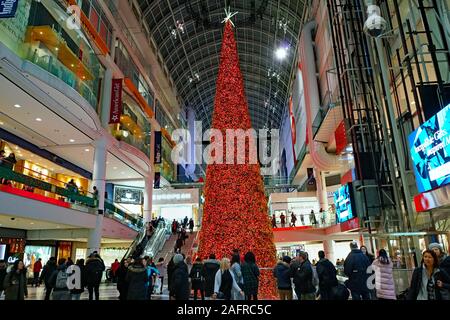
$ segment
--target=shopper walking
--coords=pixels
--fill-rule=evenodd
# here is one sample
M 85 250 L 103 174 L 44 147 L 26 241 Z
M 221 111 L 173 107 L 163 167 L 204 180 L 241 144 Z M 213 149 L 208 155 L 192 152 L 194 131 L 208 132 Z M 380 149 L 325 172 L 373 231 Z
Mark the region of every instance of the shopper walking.
M 129 266 L 126 277 L 127 287 L 127 300 L 146 300 L 147 294 L 147 288 L 146 284 L 148 283 L 149 279 L 147 271 L 142 258 L 137 258 L 132 265 Z
M 183 221 L 183 228 L 186 229 L 187 225 L 189 220 L 187 216 L 186 215 Z
M 204 261 L 205 277 L 205 296 L 207 297 L 211 297 L 214 292 L 215 276 L 217 272 L 220 268 L 220 263 L 216 258 L 215 254 L 210 254 L 209 259 L 208 259 Z
M 197 300 L 197 293 L 200 292 L 201 299 L 205 301 L 205 272 L 204 265 L 201 258 L 199 256 L 195 261 L 190 272 L 189 276 L 191 280 L 191 284 L 194 295 L 194 300 Z
M 119 259 L 115 259 L 114 263 L 111 264 L 112 280 L 113 283 L 117 283 L 117 270 L 119 269 L 120 265 L 120 264 L 118 260 Z
M 352 242 L 350 245 L 351 251 L 347 257 L 344 262 L 344 272 L 348 279 L 346 283 L 347 288 L 351 290 L 352 300 L 370 300 L 370 292 L 367 286 L 368 273 L 367 272 L 368 268 L 371 264 L 367 256 L 359 249 L 356 242 Z
M 436 254 L 433 250 L 427 250 L 423 252 L 423 256 L 421 266 L 415 269 L 411 280 L 411 284 L 408 293 L 407 300 L 443 300 L 441 288 L 443 282 L 450 282 L 450 281 L 439 269 L 439 260 Z
M 168 264 L 167 265 L 167 278 L 169 294 L 169 297 L 173 297 L 172 296 L 170 292 L 171 284 L 173 273 L 175 269 L 175 265 L 173 260 L 174 256 L 172 256 L 172 257 Z
M 274 269 L 273 272 L 274 277 L 277 279 L 277 286 L 280 300 L 293 300 L 290 272 L 290 264 L 292 259 L 288 256 L 284 256 L 277 264 Z
M 274 213 L 272 216 L 272 221 L 271 219 L 272 224 L 272 228 L 276 228 L 277 227 L 276 222 L 276 217 Z
M 230 259 L 226 258 L 223 258 L 220 263 L 220 268 L 217 272 L 215 276 L 215 280 L 214 289 L 213 299 L 233 300 L 231 298 L 237 295 L 232 293 L 233 291 L 238 292 L 243 297 L 244 293 L 240 287 L 239 287 L 233 274 L 230 270 Z
M 319 281 L 319 292 L 321 300 L 333 300 L 333 289 L 338 286 L 338 281 L 336 275 L 336 269 L 332 263 L 325 257 L 325 252 L 321 250 L 318 252 L 319 260 L 316 265 L 316 268 Z
M 156 264 L 156 268 L 158 269 L 159 275 L 159 293 L 161 296 L 163 292 L 164 278 L 165 278 L 164 275 L 165 275 L 167 271 L 167 267 L 164 262 L 164 258 L 162 257 L 161 257 Z
M 81 295 L 84 291 L 87 284 L 86 279 L 85 260 L 83 259 L 79 259 L 76 261 L 76 265 L 79 269 L 80 281 L 80 288 L 75 288 L 70 290 L 71 298 L 71 300 L 80 300 Z
M 231 263 L 231 267 L 230 269 L 239 287 L 243 290 L 244 286 L 243 283 L 243 279 L 240 261 L 241 261 L 241 258 L 238 251 L 236 253 L 232 255 Z M 234 295 L 231 300 L 244 300 L 245 296 L 241 295 L 239 291 L 233 290 L 232 293 Z
M 28 295 L 27 286 L 26 269 L 24 264 L 22 260 L 16 260 L 11 270 L 5 277 L 3 284 L 3 288 L 5 292 L 5 300 L 24 300 Z
M 313 283 L 313 268 L 309 260 L 306 252 L 301 251 L 298 255 L 295 262 L 291 266 L 291 273 L 290 275 L 293 280 L 295 287 L 295 292 L 297 296 L 298 300 L 315 300 L 315 295 L 316 289 Z
M 314 210 L 311 210 L 310 217 L 310 221 L 311 225 L 312 225 L 316 226 L 317 224 L 317 222 Z
M 7 274 L 7 266 L 5 261 L 4 260 L 0 260 L 0 297 L 1 297 L 4 290 L 4 280 Z
M 89 257 L 86 261 L 86 279 L 89 295 L 89 300 L 94 300 L 94 293 L 95 295 L 95 300 L 100 300 L 99 293 L 99 288 L 102 278 L 105 267 L 104 263 L 99 254 L 93 253 Z
M 34 278 L 33 280 L 32 287 L 34 286 L 39 287 L 39 279 L 40 273 L 42 269 L 42 259 L 40 258 L 34 263 L 33 268 L 33 272 Z
M 291 216 L 291 226 L 294 227 L 296 226 L 296 222 L 297 220 L 296 216 L 292 211 Z
M 258 267 L 256 263 L 256 258 L 253 252 L 247 252 L 244 257 L 244 262 L 241 266 L 242 273 L 244 286 L 243 290 L 245 294 L 246 300 L 258 300 L 257 294 L 258 296 L 259 280 L 260 272 Z
M 56 271 L 57 267 L 56 263 L 56 259 L 55 257 L 51 257 L 47 262 L 43 269 L 42 273 L 41 274 L 41 282 L 43 281 L 45 285 L 46 291 L 45 297 L 44 300 L 50 300 L 50 296 L 52 292 L 53 288 L 50 282 L 50 279 L 54 272 Z
M 128 268 L 130 265 L 131 259 L 121 260 L 120 266 L 116 273 L 117 275 L 117 289 L 119 292 L 119 300 L 124 301 L 127 299 L 128 291 L 128 284 L 126 280 L 126 277 L 128 272 Z
M 194 229 L 194 220 L 191 218 L 189 221 L 189 229 L 191 234 L 193 233 Z
M 396 300 L 396 296 L 393 275 L 393 266 L 392 262 L 389 258 L 386 251 L 384 249 L 380 249 L 377 257 L 372 264 L 375 274 L 375 280 L 376 296 L 378 300 Z
M 304 215 L 302 214 L 300 214 L 300 220 L 302 224 L 303 227 L 305 224 Z
M 285 228 L 286 218 L 283 212 L 280 216 L 281 227 L 284 228 L 284 226 Z
M 174 300 L 189 300 L 190 293 L 189 290 L 189 277 L 188 268 L 184 261 L 184 257 L 180 254 L 176 254 L 173 259 L 175 266 L 172 277 L 171 282 L 170 294 L 171 294 Z
M 440 280 L 437 281 L 437 284 L 441 291 L 441 295 L 443 300 L 450 300 L 450 281 L 447 280 L 450 279 L 450 257 L 445 253 L 442 245 L 438 243 L 431 243 L 429 246 L 429 250 L 433 250 L 437 256 L 439 261 L 439 268 L 442 275 Z
M 58 260 L 58 265 L 56 271 L 54 271 L 51 277 L 50 282 L 52 286 L 53 290 L 52 295 L 52 300 L 71 300 L 71 297 L 69 289 L 67 285 L 68 276 L 67 269 L 66 258 L 62 258 Z
M 319 212 L 319 213 L 321 220 L 321 224 L 324 226 L 326 223 L 326 211 L 321 208 Z

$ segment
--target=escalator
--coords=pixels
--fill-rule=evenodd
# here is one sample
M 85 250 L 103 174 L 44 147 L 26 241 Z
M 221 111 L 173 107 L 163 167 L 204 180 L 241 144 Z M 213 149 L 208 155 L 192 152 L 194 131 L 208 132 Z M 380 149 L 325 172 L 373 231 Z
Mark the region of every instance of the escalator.
M 170 225 L 166 224 L 162 219 L 158 224 L 152 235 L 150 237 L 146 236 L 146 229 L 147 228 L 143 227 L 130 247 L 124 257 L 124 259 L 130 258 L 134 259 L 145 256 L 154 257 L 161 250 L 165 243 L 167 239 L 167 235 L 170 234 Z

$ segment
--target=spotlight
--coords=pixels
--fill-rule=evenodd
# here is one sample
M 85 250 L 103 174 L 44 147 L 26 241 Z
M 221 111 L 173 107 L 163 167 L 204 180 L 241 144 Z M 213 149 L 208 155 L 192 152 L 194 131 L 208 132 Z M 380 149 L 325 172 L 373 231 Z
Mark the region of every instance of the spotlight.
M 279 48 L 278 48 L 275 53 L 277 59 L 279 60 L 283 60 L 287 57 L 288 53 L 288 48 L 284 46 Z

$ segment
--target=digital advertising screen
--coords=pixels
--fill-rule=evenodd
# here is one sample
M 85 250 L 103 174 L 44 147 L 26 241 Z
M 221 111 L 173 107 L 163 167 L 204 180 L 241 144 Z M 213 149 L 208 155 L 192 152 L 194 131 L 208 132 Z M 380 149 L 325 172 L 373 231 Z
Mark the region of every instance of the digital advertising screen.
M 438 113 L 427 121 L 409 136 L 409 140 L 410 152 L 414 166 L 414 171 L 419 192 L 425 192 L 439 188 L 450 183 L 450 104 Z
M 338 224 L 349 220 L 353 218 L 354 216 L 352 201 L 351 184 L 347 184 L 339 188 L 334 194 L 334 202 L 336 209 L 336 221 Z

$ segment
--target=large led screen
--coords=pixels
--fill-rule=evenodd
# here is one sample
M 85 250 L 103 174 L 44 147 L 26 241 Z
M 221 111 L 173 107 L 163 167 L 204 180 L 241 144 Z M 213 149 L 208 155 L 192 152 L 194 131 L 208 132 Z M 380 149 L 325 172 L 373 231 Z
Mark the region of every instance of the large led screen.
M 354 217 L 352 202 L 351 191 L 351 185 L 347 184 L 339 188 L 334 194 L 334 202 L 336 209 L 336 223 L 342 223 L 351 219 Z
M 449 105 L 427 121 L 409 136 L 410 152 L 413 161 L 416 180 L 419 192 L 424 192 L 439 188 L 450 183 L 450 105 Z

